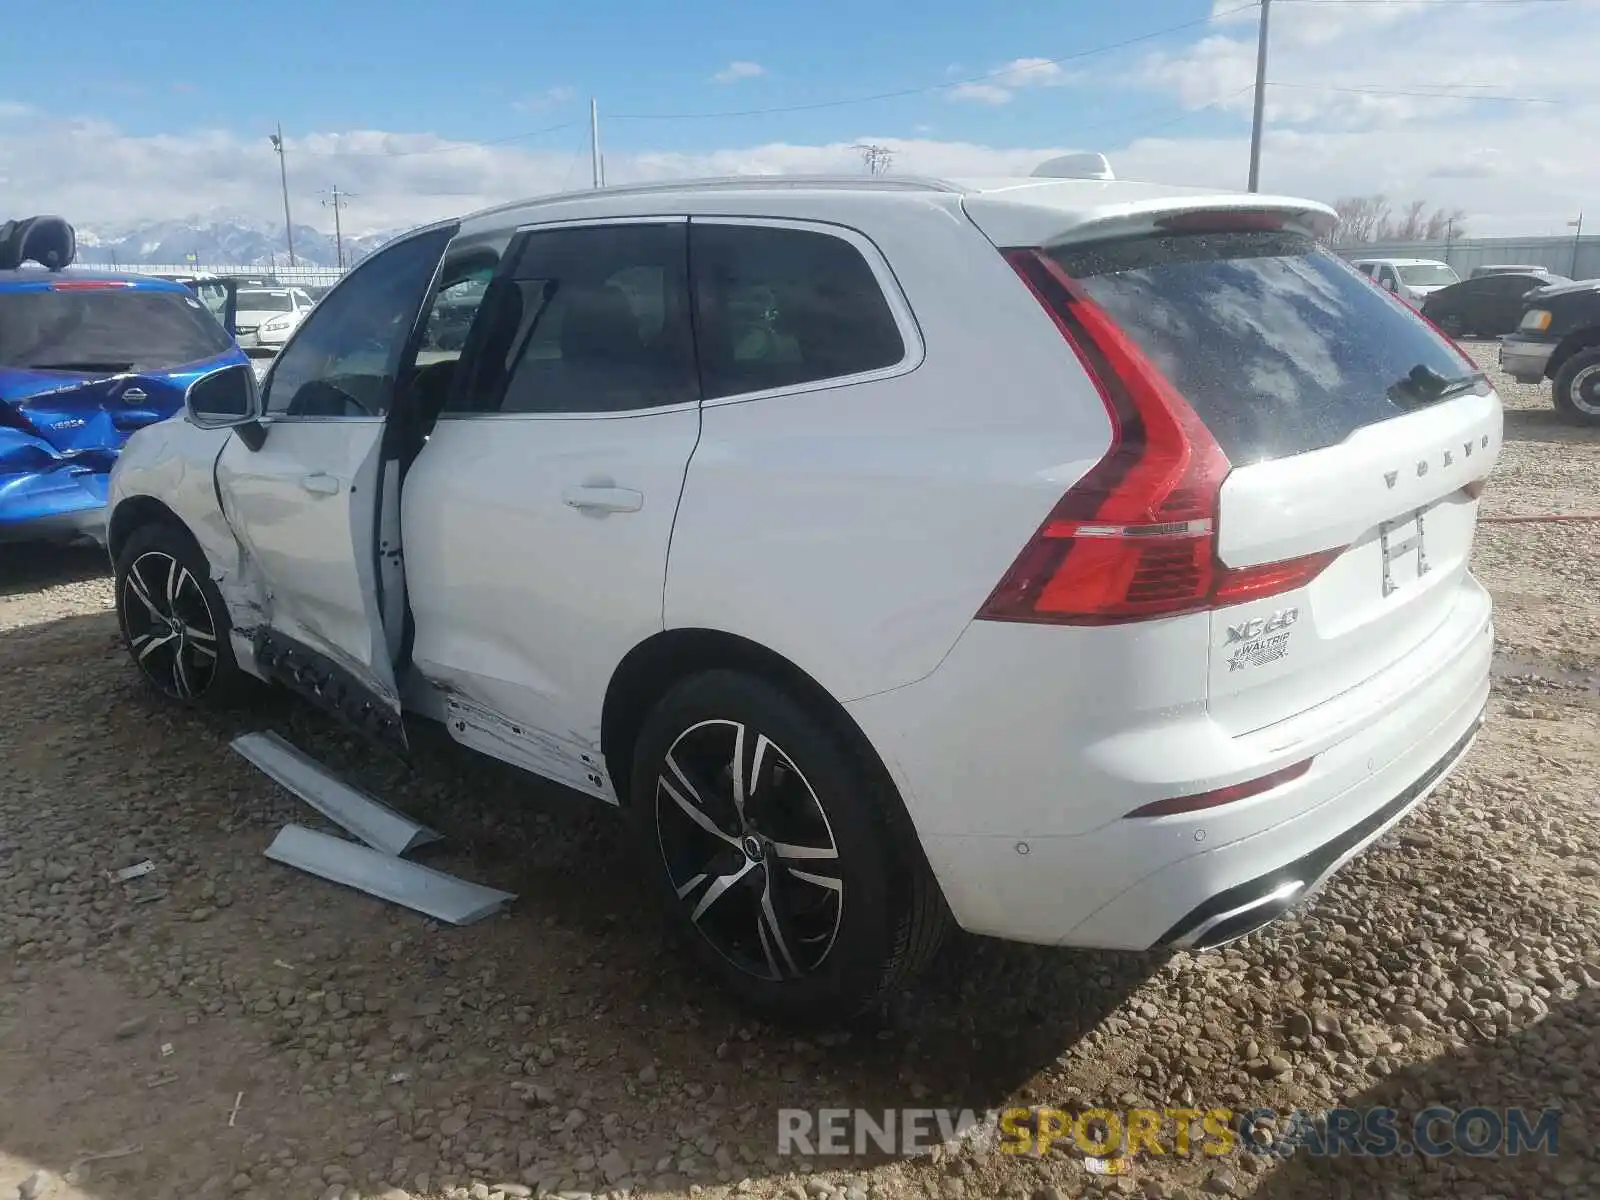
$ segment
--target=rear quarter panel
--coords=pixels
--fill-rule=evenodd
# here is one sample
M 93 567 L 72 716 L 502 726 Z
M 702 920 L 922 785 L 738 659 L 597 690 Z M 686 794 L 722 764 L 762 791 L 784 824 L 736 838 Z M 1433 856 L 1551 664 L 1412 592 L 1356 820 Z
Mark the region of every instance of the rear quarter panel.
M 680 505 L 668 565 L 663 611 L 666 628 L 708 628 L 739 634 L 786 656 L 843 702 L 914 682 L 935 670 L 1057 499 L 1103 455 L 1111 440 L 1104 406 L 1054 325 L 995 249 L 948 198 L 852 197 L 784 215 L 833 221 L 861 232 L 878 248 L 915 321 L 924 349 L 914 370 L 874 382 L 708 402 Z

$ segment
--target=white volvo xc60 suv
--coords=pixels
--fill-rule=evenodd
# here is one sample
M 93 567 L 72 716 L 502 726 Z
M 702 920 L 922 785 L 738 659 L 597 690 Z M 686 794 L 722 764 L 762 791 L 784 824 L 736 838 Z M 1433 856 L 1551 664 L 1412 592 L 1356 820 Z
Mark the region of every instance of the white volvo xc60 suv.
M 614 188 L 516 204 L 418 230 L 362 262 L 305 319 L 260 385 L 241 367 L 197 383 L 184 416 L 137 433 L 116 468 L 109 532 L 122 628 L 134 661 L 155 687 L 184 702 L 224 701 L 249 675 L 286 684 L 399 748 L 406 714 L 435 719 L 465 745 L 624 809 L 685 943 L 745 1000 L 781 1014 L 845 1017 L 871 1007 L 927 958 L 946 925 L 1025 942 L 1114 948 L 1205 947 L 1245 934 L 1284 912 L 1415 805 L 1461 760 L 1482 720 L 1492 639 L 1490 599 L 1468 571 L 1480 491 L 1501 447 L 1501 404 L 1480 372 L 1426 322 L 1317 245 L 1335 216 L 1319 203 L 1102 180 L 1037 178 L 952 182 L 886 178 L 732 180 Z

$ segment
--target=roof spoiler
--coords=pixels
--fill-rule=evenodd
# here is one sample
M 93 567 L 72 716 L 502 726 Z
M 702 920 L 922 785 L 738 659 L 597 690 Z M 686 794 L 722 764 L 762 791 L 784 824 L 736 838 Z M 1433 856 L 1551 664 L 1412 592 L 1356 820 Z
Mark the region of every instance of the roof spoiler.
M 0 270 L 13 270 L 30 261 L 57 272 L 73 263 L 76 253 L 76 240 L 74 228 L 63 218 L 47 215 L 0 222 Z
M 1080 152 L 1057 157 L 1046 161 L 1034 169 L 1031 176 L 1041 178 L 1086 179 L 1113 181 L 1115 177 L 1108 160 L 1102 153 Z

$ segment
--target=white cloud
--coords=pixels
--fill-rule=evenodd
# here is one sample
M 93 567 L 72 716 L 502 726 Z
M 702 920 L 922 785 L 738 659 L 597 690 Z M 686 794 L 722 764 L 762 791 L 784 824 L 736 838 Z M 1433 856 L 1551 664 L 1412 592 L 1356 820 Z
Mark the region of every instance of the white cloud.
M 1469 234 L 1562 233 L 1568 220 L 1600 193 L 1600 158 L 1583 150 L 1600 142 L 1600 80 L 1589 65 L 1600 55 L 1600 0 L 1560 4 L 1560 25 L 1528 10 L 1466 5 L 1441 16 L 1438 5 L 1280 5 L 1273 9 L 1272 78 L 1286 84 L 1270 92 L 1262 185 L 1271 190 L 1321 198 L 1382 192 L 1398 204 L 1414 199 L 1467 211 Z M 276 160 L 266 139 L 212 128 L 137 137 L 103 120 L 44 113 L 0 98 L 0 171 L 6 203 L 14 212 L 60 212 L 87 228 L 220 211 L 281 220 Z M 393 229 L 515 198 L 580 187 L 588 179 L 587 128 L 583 125 L 523 144 L 457 143 L 430 133 L 366 130 L 330 131 L 290 137 L 288 165 L 296 220 L 326 221 L 315 195 L 334 182 L 357 196 L 343 216 L 353 233 Z M 1172 98 L 1177 113 L 1213 104 L 1236 115 L 1231 134 L 1198 136 L 1178 126 L 1160 137 L 1098 144 L 1121 177 L 1236 189 L 1245 182 L 1247 121 L 1255 50 L 1254 23 L 1225 21 L 1177 51 L 1141 53 L 1097 82 L 1109 89 L 1154 91 Z M 752 139 L 699 152 L 624 152 L 609 138 L 606 168 L 611 182 L 744 173 L 861 172 L 859 142 L 889 147 L 896 172 L 957 175 L 1025 174 L 1045 158 L 1085 146 L 1009 146 L 940 140 L 908 120 L 911 138 L 833 124 L 831 136 L 806 145 Z M 1041 59 L 1018 59 L 983 80 L 949 89 L 971 101 L 1002 105 L 1020 89 L 1061 83 L 1068 73 Z M 1424 93 L 1449 83 L 1488 83 L 1493 94 L 1548 97 L 1560 104 L 1488 104 L 1452 97 L 1321 91 L 1325 87 Z M 1004 139 L 1007 125 L 996 119 L 991 141 Z M 651 128 L 640 124 L 628 133 L 642 140 Z
M 573 87 L 566 85 L 556 85 L 515 101 L 512 106 L 515 110 L 523 112 L 543 112 L 566 105 L 575 98 L 576 92 Z
M 713 76 L 713 80 L 718 83 L 727 84 L 746 79 L 757 77 L 765 74 L 765 69 L 758 63 L 746 60 L 737 60 L 731 62 Z
M 996 105 L 1008 103 L 1018 91 L 1025 88 L 1060 86 L 1076 79 L 1055 61 L 1036 57 L 1024 57 L 1013 60 L 978 80 L 963 82 L 951 88 L 948 94 L 954 100 Z
M 1575 0 L 1555 7 L 1548 19 L 1528 8 L 1486 5 L 1394 3 L 1284 4 L 1272 8 L 1269 49 L 1267 118 L 1270 124 L 1345 129 L 1394 127 L 1419 121 L 1498 121 L 1507 111 L 1529 116 L 1552 105 L 1512 104 L 1472 97 L 1521 97 L 1581 104 L 1600 101 L 1600 83 L 1591 66 L 1600 48 L 1600 0 Z M 1221 16 L 1212 31 L 1181 50 L 1148 52 L 1130 73 L 1107 76 L 1106 83 L 1128 83 L 1166 93 L 1190 109 L 1209 107 L 1242 114 L 1250 111 L 1255 73 L 1257 9 Z M 1237 7 L 1229 0 L 1214 0 L 1214 14 Z

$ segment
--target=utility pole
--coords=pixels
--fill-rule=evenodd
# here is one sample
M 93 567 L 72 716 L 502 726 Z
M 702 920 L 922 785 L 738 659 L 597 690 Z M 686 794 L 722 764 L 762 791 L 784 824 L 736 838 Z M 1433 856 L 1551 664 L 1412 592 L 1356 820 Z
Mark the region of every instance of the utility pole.
M 328 189 L 328 197 L 321 202 L 326 207 L 331 207 L 334 213 L 336 232 L 336 255 L 338 268 L 342 271 L 345 266 L 342 249 L 342 227 L 340 217 L 340 208 L 347 206 L 347 202 L 352 194 L 341 190 L 335 185 Z
M 280 121 L 276 133 L 268 136 L 279 157 L 288 255 L 291 269 L 297 264 L 293 245 L 292 226 L 286 171 L 286 155 Z
M 1576 220 L 1568 222 L 1568 226 L 1576 229 L 1573 246 L 1572 261 L 1570 271 L 1570 277 L 1578 279 L 1578 266 L 1581 243 L 1583 215 L 1581 210 Z
M 893 150 L 881 145 L 863 143 L 852 147 L 862 156 L 863 164 L 871 175 L 876 176 L 887 172 L 893 161 Z
M 598 189 L 603 186 L 603 173 L 602 160 L 599 147 L 599 132 L 597 102 L 595 98 L 591 96 L 591 151 L 593 188 Z
M 1259 173 L 1264 117 L 1270 0 L 1260 0 L 1259 34 L 1252 132 L 1250 148 L 1248 191 L 1254 193 L 1259 191 Z
M 1445 263 L 1450 266 L 1451 258 L 1451 252 L 1454 236 L 1454 227 L 1456 220 L 1453 215 L 1447 218 L 1446 227 L 1445 252 Z

